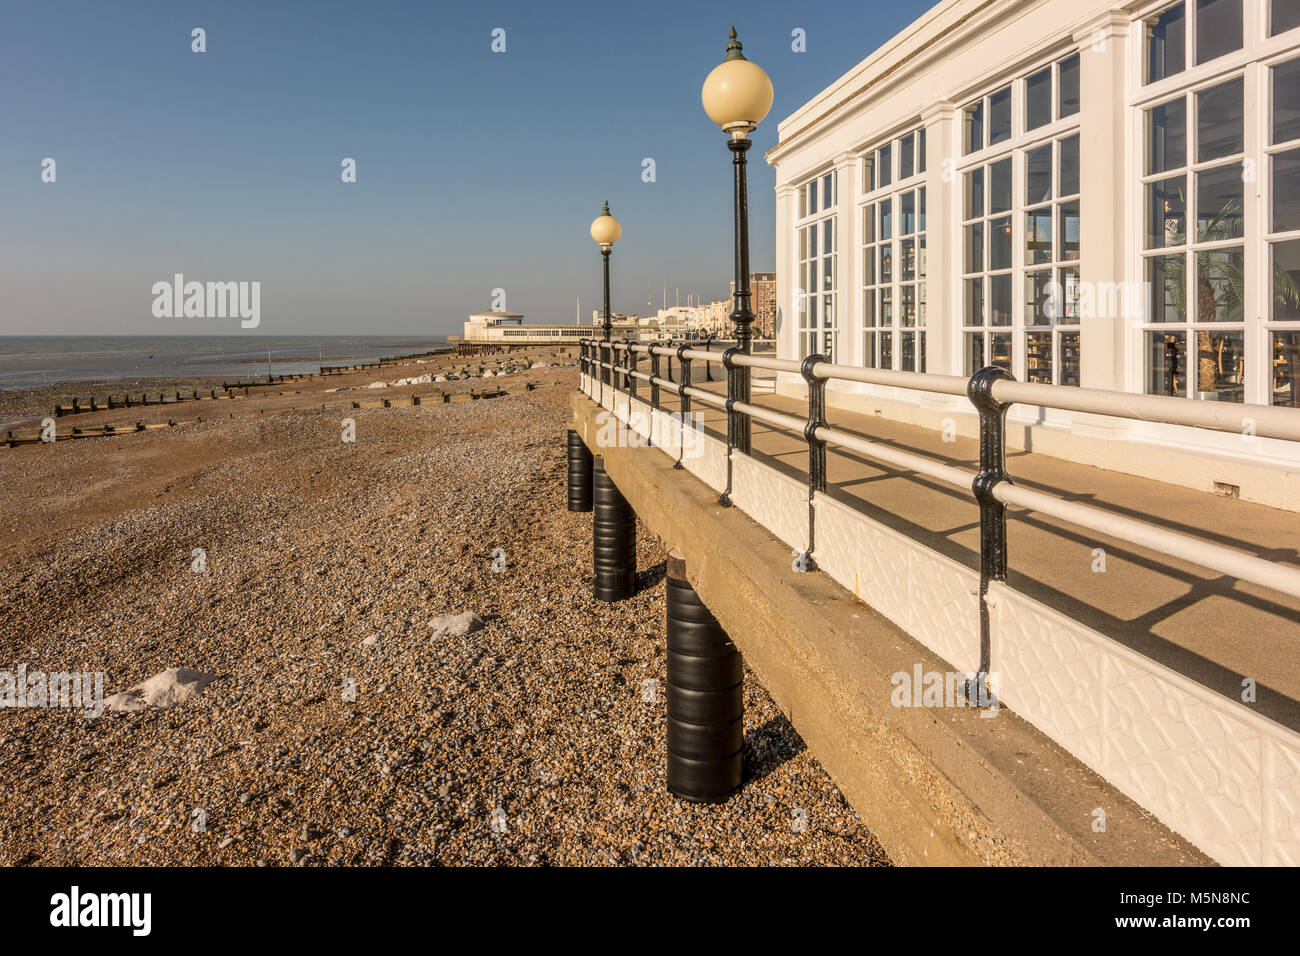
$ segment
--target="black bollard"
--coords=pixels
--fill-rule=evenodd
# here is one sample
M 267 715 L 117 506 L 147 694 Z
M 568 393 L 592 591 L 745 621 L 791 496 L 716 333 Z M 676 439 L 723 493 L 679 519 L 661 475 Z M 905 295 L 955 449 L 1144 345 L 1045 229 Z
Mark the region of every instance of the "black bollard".
M 575 430 L 568 430 L 567 435 L 568 486 L 568 511 L 573 512 L 590 512 L 593 508 L 593 456 L 580 435 Z
M 685 560 L 675 551 L 669 554 L 667 565 L 667 786 L 672 795 L 695 802 L 723 802 L 740 787 L 742 772 L 743 726 L 743 665 L 740 653 L 686 579 Z
M 596 457 L 593 464 L 593 546 L 594 596 L 599 600 L 611 602 L 629 598 L 634 592 L 636 565 L 636 520 L 634 511 L 605 471 L 602 458 Z

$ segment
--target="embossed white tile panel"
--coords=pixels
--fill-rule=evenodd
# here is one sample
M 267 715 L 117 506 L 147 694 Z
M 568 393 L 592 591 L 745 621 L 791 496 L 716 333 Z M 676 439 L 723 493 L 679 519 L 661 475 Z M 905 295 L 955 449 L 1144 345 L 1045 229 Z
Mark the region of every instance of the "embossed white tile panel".
M 816 496 L 816 518 L 814 558 L 825 572 L 961 672 L 975 672 L 979 662 L 978 574 L 886 527 L 847 506 L 820 493 Z
M 993 667 L 999 674 L 1001 699 L 1170 827 L 1224 865 L 1296 864 L 1300 823 L 1300 735 L 1012 589 L 997 582 L 990 587 Z
M 733 502 L 749 515 L 792 548 L 805 550 L 808 530 L 808 496 L 807 485 L 764 465 L 745 455 L 734 455 L 733 460 Z

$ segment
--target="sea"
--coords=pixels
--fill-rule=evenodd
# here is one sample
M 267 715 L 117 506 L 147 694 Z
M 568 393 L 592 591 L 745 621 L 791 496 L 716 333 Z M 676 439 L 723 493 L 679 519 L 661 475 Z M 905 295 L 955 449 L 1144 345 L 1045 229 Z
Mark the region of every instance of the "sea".
M 297 374 L 318 371 L 321 364 L 356 364 L 376 361 L 381 357 L 418 353 L 446 347 L 446 335 L 404 336 L 0 336 L 0 392 L 76 382 L 111 384 L 123 380 L 216 377 L 233 380 L 245 380 L 270 374 Z

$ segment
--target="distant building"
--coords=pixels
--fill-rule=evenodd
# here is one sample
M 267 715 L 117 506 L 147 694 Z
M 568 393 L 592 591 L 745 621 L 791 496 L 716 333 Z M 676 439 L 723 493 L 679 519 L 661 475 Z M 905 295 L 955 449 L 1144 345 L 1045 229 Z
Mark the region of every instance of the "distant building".
M 761 338 L 774 338 L 777 309 L 777 281 L 776 274 L 772 272 L 750 273 L 751 307 L 756 316 L 753 328 L 755 336 Z M 730 295 L 734 298 L 735 284 L 734 279 L 730 284 Z
M 595 326 L 572 324 L 546 324 L 524 325 L 524 314 L 502 311 L 490 310 L 470 315 L 464 325 L 464 342 L 469 343 L 508 345 L 525 345 L 575 343 L 582 339 L 601 335 L 600 323 Z M 614 338 L 639 337 L 635 323 L 620 321 L 614 324 Z

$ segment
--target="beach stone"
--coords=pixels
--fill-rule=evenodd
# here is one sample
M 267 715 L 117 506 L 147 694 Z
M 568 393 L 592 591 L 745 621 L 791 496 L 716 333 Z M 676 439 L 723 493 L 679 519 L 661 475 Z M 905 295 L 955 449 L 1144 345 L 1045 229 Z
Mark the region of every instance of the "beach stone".
M 388 383 L 381 381 L 371 383 L 366 387 L 371 389 L 384 388 L 388 388 Z
M 482 618 L 472 612 L 467 611 L 460 614 L 438 616 L 430 622 L 433 638 L 448 637 L 459 637 L 482 628 L 484 624 Z
M 199 695 L 216 676 L 189 668 L 170 668 L 127 690 L 111 696 L 105 702 L 105 709 L 114 712 L 137 712 L 149 707 L 167 709 L 184 703 Z

